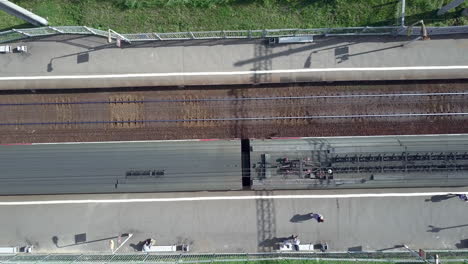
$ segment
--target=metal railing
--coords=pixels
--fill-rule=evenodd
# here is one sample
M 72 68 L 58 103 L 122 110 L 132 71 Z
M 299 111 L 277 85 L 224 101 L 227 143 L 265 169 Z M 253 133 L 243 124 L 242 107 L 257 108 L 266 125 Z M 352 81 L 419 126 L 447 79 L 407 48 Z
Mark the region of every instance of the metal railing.
M 96 29 L 84 26 L 50 26 L 46 27 L 20 29 L 16 29 L 0 32 L 0 43 L 10 42 L 35 37 L 39 37 L 64 34 L 83 35 L 92 35 L 105 37 L 111 39 L 119 39 L 126 42 L 153 41 L 182 40 L 250 39 L 277 37 L 308 36 L 358 36 L 408 35 L 420 36 L 420 27 L 416 27 L 413 31 L 411 27 L 403 26 L 365 27 L 329 28 L 305 29 L 277 29 L 255 30 L 234 30 L 183 32 L 163 33 L 132 33 L 128 34 L 115 32 L 114 30 L 107 30 Z M 468 33 L 468 26 L 452 26 L 448 27 L 427 27 L 427 34 L 432 35 L 459 34 L 464 34 Z
M 330 252 L 304 253 L 300 252 L 286 253 L 236 253 L 186 254 L 143 254 L 145 253 L 136 254 L 33 254 L 0 255 L 0 264 L 22 264 L 26 263 L 35 264 L 69 264 L 92 263 L 96 264 L 113 263 L 191 263 L 240 262 L 246 262 L 272 260 L 305 260 L 340 261 L 367 262 L 382 262 L 391 263 L 406 262 L 423 263 L 424 260 L 416 258 L 408 252 L 404 251 L 382 252 Z M 438 254 L 441 259 L 442 257 L 444 262 L 467 262 L 468 258 L 468 251 L 464 250 L 458 250 L 454 251 L 426 251 L 428 262 L 433 261 L 433 254 Z

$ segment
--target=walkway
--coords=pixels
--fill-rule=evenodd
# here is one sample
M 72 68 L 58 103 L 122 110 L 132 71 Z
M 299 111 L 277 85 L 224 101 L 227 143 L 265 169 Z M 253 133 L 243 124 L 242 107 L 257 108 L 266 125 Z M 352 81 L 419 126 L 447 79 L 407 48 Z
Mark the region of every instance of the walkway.
M 305 191 L 249 192 L 197 193 L 118 195 L 44 196 L 24 197 L 1 197 L 0 202 L 0 213 L 2 217 L 0 228 L 0 245 L 13 245 L 34 244 L 36 253 L 109 252 L 109 239 L 123 233 L 133 233 L 131 240 L 119 252 L 134 252 L 138 242 L 152 236 L 161 246 L 176 243 L 188 243 L 192 252 L 244 252 L 269 251 L 275 243 L 292 234 L 298 234 L 302 243 L 328 242 L 332 251 L 384 250 L 405 244 L 412 248 L 439 249 L 465 248 L 468 231 L 467 203 L 445 193 L 463 191 L 453 189 L 439 189 L 367 190 L 363 192 L 377 195 L 363 195 L 362 190 L 334 191 Z M 320 224 L 307 216 L 311 211 L 325 215 L 325 222 Z M 10 205 L 4 201 L 35 200 L 40 204 L 20 205 Z M 44 204 L 51 200 L 71 200 L 80 199 L 83 203 Z M 270 196 L 283 195 L 275 199 L 256 199 L 251 195 Z M 111 199 L 106 201 L 90 201 L 86 199 Z M 141 197 L 142 200 L 127 200 Z
M 316 37 L 313 43 L 301 44 L 269 45 L 263 40 L 205 40 L 141 43 L 128 45 L 118 48 L 113 44 L 107 44 L 107 39 L 93 36 L 62 35 L 33 40 L 22 45 L 28 45 L 28 54 L 13 53 L 1 55 L 0 89 L 21 89 L 107 87 L 207 85 L 329 81 L 441 79 L 467 78 L 468 74 L 468 41 L 465 35 L 433 36 L 432 40 L 410 42 L 415 37 Z

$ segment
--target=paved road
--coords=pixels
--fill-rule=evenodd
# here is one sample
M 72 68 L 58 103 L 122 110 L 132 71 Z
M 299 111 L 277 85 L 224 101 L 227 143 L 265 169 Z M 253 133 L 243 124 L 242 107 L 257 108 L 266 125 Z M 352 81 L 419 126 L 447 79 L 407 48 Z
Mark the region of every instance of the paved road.
M 468 204 L 455 197 L 436 195 L 424 195 L 422 196 L 349 198 L 321 198 L 246 200 L 217 200 L 121 203 L 34 205 L 0 205 L 0 245 L 22 245 L 26 243 L 34 244 L 37 253 L 56 252 L 109 252 L 109 238 L 129 231 L 135 235 L 122 249 L 121 253 L 133 252 L 138 242 L 149 237 L 155 238 L 158 244 L 165 245 L 184 242 L 191 245 L 192 252 L 250 252 L 268 250 L 274 242 L 293 234 L 298 234 L 302 243 L 327 241 L 333 251 L 354 250 L 375 250 L 392 248 L 396 245 L 406 244 L 413 248 L 440 249 L 452 249 L 468 247 L 464 242 L 468 237 Z M 150 198 L 187 197 L 264 195 L 329 194 L 343 194 L 343 192 L 329 191 L 302 192 L 298 191 L 279 191 L 269 193 L 249 192 L 154 194 L 83 196 L 67 196 L 1 197 L 0 201 L 81 199 Z M 414 189 L 388 190 L 365 190 L 370 193 L 438 191 L 460 192 L 462 189 L 428 189 L 422 190 Z M 306 216 L 309 212 L 317 212 L 324 215 L 326 222 L 319 224 Z M 86 234 L 87 243 L 75 245 L 75 235 Z M 361 190 L 345 191 L 357 195 L 363 194 Z M 58 245 L 54 245 L 54 236 Z
M 241 178 L 240 141 L 213 141 L 211 142 L 186 142 L 118 143 L 42 145 L 0 146 L 0 194 L 94 193 L 121 192 L 184 191 L 195 190 L 238 190 L 242 188 Z M 164 175 L 160 175 L 150 172 L 164 170 Z
M 466 64 L 468 60 L 468 41 L 465 35 L 455 35 L 440 37 L 435 36 L 429 41 L 420 41 L 408 43 L 414 37 L 316 37 L 314 43 L 270 46 L 259 40 L 232 40 L 155 42 L 147 44 L 141 43 L 121 48 L 106 43 L 106 38 L 68 35 L 47 37 L 27 43 L 29 54 L 3 54 L 0 63 L 0 89 L 21 89 L 96 87 L 153 86 L 175 86 L 192 85 L 270 83 L 324 81 L 365 80 L 451 79 L 464 78 L 468 75 L 468 68 Z M 455 66 L 455 68 L 420 69 L 406 67 L 426 67 Z M 77 75 L 103 75 L 99 77 L 88 76 L 78 79 Z M 8 77 L 23 77 L 29 78 L 4 79 Z M 283 72 L 270 72 L 276 69 Z M 372 68 L 381 68 L 377 72 Z M 32 76 L 41 76 L 41 80 Z M 393 67 L 404 67 L 397 70 Z M 356 68 L 371 68 L 362 70 Z M 131 74 L 146 74 L 141 76 Z

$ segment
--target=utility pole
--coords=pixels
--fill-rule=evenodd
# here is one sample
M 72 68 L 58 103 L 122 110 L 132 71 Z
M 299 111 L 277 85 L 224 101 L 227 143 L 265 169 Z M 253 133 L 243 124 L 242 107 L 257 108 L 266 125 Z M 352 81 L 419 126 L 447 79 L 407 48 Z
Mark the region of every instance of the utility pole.
M 453 0 L 453 1 L 444 6 L 438 10 L 437 15 L 439 16 L 444 14 L 448 12 L 449 10 L 454 8 L 460 5 L 466 1 L 464 0 Z
M 420 249 L 419 252 L 417 252 L 413 250 L 406 245 L 404 245 L 402 246 L 406 249 L 414 256 L 418 259 L 423 261 L 427 264 L 433 264 L 428 260 L 426 259 L 426 255 L 424 250 Z
M 401 26 L 404 27 L 405 25 L 405 14 L 406 0 L 401 0 L 402 4 L 401 11 Z
M 125 233 L 127 234 L 122 234 L 118 236 L 117 237 L 117 242 L 118 246 L 115 250 L 115 244 L 113 239 L 111 240 L 110 240 L 109 244 L 112 254 L 115 254 L 130 238 L 134 235 L 131 233 Z M 127 237 L 126 238 L 123 242 L 122 239 L 123 237 Z
M 428 35 L 427 29 L 425 25 L 423 20 L 420 20 L 407 27 L 407 34 L 408 36 L 412 36 L 413 28 L 415 26 L 418 24 L 421 24 L 421 29 L 420 36 L 414 39 L 403 45 L 406 45 L 415 41 L 420 40 L 430 40 L 430 38 Z
M 10 14 L 26 21 L 36 26 L 46 26 L 48 25 L 48 21 L 46 19 L 39 16 L 13 3 L 7 0 L 0 0 L 0 10 L 2 10 Z

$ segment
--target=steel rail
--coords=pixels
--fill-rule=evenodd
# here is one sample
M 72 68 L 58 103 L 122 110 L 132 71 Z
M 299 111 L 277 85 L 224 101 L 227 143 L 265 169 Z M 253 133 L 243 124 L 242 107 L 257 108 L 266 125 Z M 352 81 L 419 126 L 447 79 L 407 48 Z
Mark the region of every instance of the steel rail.
M 390 94 L 363 94 L 341 95 L 328 95 L 306 96 L 294 96 L 272 97 L 257 97 L 235 98 L 213 98 L 191 99 L 178 99 L 166 100 L 162 99 L 154 100 L 133 100 L 111 101 L 88 101 L 66 102 L 42 102 L 20 103 L 0 103 L 0 106 L 23 106 L 46 105 L 68 105 L 91 104 L 109 104 L 132 103 L 161 103 L 184 102 L 205 102 L 228 101 L 243 101 L 266 100 L 286 100 L 309 99 L 345 98 L 363 98 L 378 97 L 376 98 L 385 97 L 399 97 L 434 96 L 451 96 L 468 95 L 468 92 L 446 92 L 444 93 L 412 93 Z
M 328 119 L 351 118 L 382 118 L 389 117 L 387 118 L 410 117 L 436 117 L 459 116 L 463 116 L 468 115 L 468 112 L 453 112 L 451 113 L 412 113 L 390 114 L 373 114 L 351 115 L 334 115 L 312 116 L 295 116 L 289 117 L 285 116 L 269 117 L 239 117 L 217 118 L 187 119 L 149 120 L 117 121 L 74 121 L 52 122 L 35 122 L 13 123 L 0 123 L 0 126 L 10 126 L 43 125 L 72 125 L 95 124 L 115 124 L 138 123 L 165 123 L 188 122 L 220 121 L 259 121 L 282 120 L 312 119 Z

